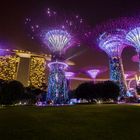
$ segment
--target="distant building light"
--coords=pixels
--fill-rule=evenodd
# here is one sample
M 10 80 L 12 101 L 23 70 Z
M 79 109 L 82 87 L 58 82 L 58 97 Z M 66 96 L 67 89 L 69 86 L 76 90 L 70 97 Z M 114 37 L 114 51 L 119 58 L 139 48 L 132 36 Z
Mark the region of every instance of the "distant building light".
M 18 53 L 20 52 L 16 53 L 19 57 L 28 58 L 32 57 L 31 56 L 31 54 L 27 53 Z

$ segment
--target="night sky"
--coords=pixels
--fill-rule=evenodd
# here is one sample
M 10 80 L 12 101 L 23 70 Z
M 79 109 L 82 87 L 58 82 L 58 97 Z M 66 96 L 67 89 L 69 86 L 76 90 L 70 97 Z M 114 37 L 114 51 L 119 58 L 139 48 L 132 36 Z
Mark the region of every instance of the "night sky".
M 24 23 L 25 18 L 33 14 L 38 16 L 46 8 L 51 7 L 55 9 L 60 9 L 64 11 L 68 11 L 80 14 L 87 22 L 93 29 L 97 25 L 110 19 L 117 18 L 123 16 L 128 16 L 134 14 L 134 15 L 140 13 L 139 8 L 140 10 L 140 2 L 132 0 L 131 1 L 127 0 L 90 0 L 53 0 L 16 0 L 18 1 L 13 0 L 11 1 L 1 0 L 0 5 L 0 44 L 5 44 L 1 46 L 4 48 L 13 48 L 27 50 L 37 52 L 48 52 L 46 49 L 42 48 L 39 42 L 32 40 L 26 35 L 28 34 Z M 74 48 L 69 51 L 69 54 L 72 55 L 82 50 L 84 50 L 82 54 L 72 59 L 76 64 L 75 69 L 80 69 L 84 67 L 91 66 L 108 66 L 108 62 L 107 55 L 103 52 L 93 48 L 95 46 L 85 46 L 81 47 Z M 122 55 L 124 66 L 125 71 L 134 70 L 138 69 L 137 63 L 133 63 L 130 58 L 136 53 L 134 48 L 126 48 Z M 102 77 L 108 77 L 108 72 L 100 76 Z

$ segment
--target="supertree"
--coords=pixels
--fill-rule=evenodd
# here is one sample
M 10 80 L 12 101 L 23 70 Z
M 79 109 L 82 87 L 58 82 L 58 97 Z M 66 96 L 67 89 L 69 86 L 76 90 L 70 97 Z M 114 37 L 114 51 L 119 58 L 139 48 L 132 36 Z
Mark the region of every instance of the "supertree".
M 90 33 L 85 33 L 85 29 L 84 31 L 85 25 L 82 18 L 78 15 L 71 15 L 67 18 L 63 13 L 57 12 L 48 8 L 45 13 L 45 17 L 40 17 L 44 20 L 40 20 L 40 24 L 34 24 L 36 23 L 32 22 L 31 18 L 26 18 L 25 23 L 26 24 L 30 25 L 29 27 L 33 34 L 31 34 L 31 38 L 34 39 L 39 37 L 45 46 L 46 47 L 47 46 L 51 54 L 51 61 L 48 65 L 49 69 L 48 88 L 47 98 L 47 102 L 52 101 L 54 105 L 55 104 L 64 104 L 68 103 L 69 98 L 68 97 L 68 89 L 67 80 L 65 75 L 65 71 L 68 67 L 68 66 L 65 62 L 66 58 L 65 57 L 66 51 L 71 47 L 80 45 L 81 39 L 83 42 L 83 39 Z
M 69 33 L 65 30 L 61 29 L 57 29 L 55 30 L 51 30 L 47 32 L 46 33 L 44 37 L 44 42 L 48 47 L 52 55 L 52 57 L 51 61 L 48 65 L 49 69 L 50 69 L 49 78 L 47 99 L 49 102 L 49 100 L 53 101 L 54 104 L 63 104 L 68 102 L 68 87 L 67 80 L 65 76 L 65 70 L 66 70 L 68 66 L 67 64 L 63 62 L 63 56 L 66 50 L 71 46 L 73 42 L 73 38 L 70 33 Z
M 125 96 L 127 88 L 125 79 L 124 75 L 124 71 L 122 62 L 121 55 L 123 50 L 126 45 L 125 36 L 125 31 L 120 29 L 116 29 L 118 30 L 113 31 L 106 33 L 108 32 L 103 33 L 99 38 L 99 45 L 100 49 L 104 50 L 108 55 L 109 56 L 110 72 L 110 80 L 112 80 L 118 83 L 120 87 L 120 96 Z
M 140 71 L 140 26 L 138 27 L 137 27 L 133 29 L 129 30 L 129 31 L 126 35 L 126 39 L 127 39 L 129 43 L 127 43 L 135 48 L 137 53 L 138 53 L 139 67 L 139 73 Z
M 139 69 L 138 70 L 140 74 L 140 26 L 138 26 L 134 28 L 130 28 L 130 29 L 126 35 L 126 39 L 128 40 L 128 44 L 131 46 L 132 46 L 136 49 L 137 55 L 132 58 L 133 60 L 134 61 L 139 63 Z M 136 76 L 135 75 L 137 85 L 139 85 L 140 77 L 138 73 Z
M 97 76 L 100 72 L 100 70 L 98 69 L 94 69 L 90 70 L 87 70 L 87 72 L 90 76 L 91 78 L 95 80 Z
M 85 73 L 89 75 L 93 80 L 95 83 L 96 81 L 96 77 L 100 74 L 106 71 L 108 69 L 105 67 L 88 67 L 87 69 L 86 67 Z

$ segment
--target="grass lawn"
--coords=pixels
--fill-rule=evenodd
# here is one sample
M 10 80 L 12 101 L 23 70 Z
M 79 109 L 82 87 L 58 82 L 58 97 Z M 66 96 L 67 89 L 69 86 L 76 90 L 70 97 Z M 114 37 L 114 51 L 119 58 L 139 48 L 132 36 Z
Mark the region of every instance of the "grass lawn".
M 52 107 L 31 107 L 27 106 L 21 107 L 10 107 L 0 108 L 0 140 L 140 140 L 140 106 L 130 105 L 76 105 L 78 106 Z

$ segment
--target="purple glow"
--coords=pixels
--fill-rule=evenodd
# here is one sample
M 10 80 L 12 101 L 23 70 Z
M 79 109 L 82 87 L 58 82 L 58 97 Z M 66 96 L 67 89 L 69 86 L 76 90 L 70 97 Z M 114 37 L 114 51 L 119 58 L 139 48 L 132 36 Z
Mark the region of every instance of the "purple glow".
M 132 61 L 135 62 L 139 62 L 139 55 L 135 55 L 132 57 Z
M 5 50 L 1 49 L 0 50 L 0 55 L 1 55 L 5 54 Z
M 123 29 L 127 31 L 133 28 L 140 26 L 140 16 L 138 15 L 139 16 L 134 15 L 130 16 L 130 14 L 127 18 L 127 16 L 123 17 L 121 17 L 109 20 L 106 21 L 101 23 L 102 24 L 97 24 L 97 26 L 95 26 L 92 33 L 92 38 L 93 36 L 92 41 L 94 37 L 94 39 L 98 38 L 99 35 L 106 31 L 110 31 L 116 29 Z
M 124 75 L 126 80 L 128 78 L 135 75 L 137 73 L 134 71 L 127 71 L 127 73 L 126 71 Z
M 130 75 L 126 73 L 127 74 L 124 74 L 126 80 L 129 76 Z
M 88 75 L 93 79 L 95 79 L 100 72 L 100 70 L 98 69 L 94 69 L 90 70 L 87 70 Z
M 46 45 L 46 43 L 49 48 L 48 43 L 46 41 L 46 33 L 51 32 L 54 30 L 67 31 L 68 35 L 70 32 L 71 37 L 70 38 L 70 43 L 72 40 L 72 45 L 71 43 L 67 45 L 70 46 L 76 44 L 77 46 L 80 45 L 81 41 L 85 41 L 90 34 L 90 27 L 86 24 L 84 19 L 79 16 L 81 15 L 67 13 L 67 11 L 62 11 L 62 12 L 58 10 L 56 11 L 50 8 L 47 8 L 45 12 L 46 13 L 44 13 L 40 15 L 33 15 L 30 17 L 37 17 L 35 18 L 26 17 L 25 19 L 25 23 L 27 27 L 27 30 L 29 30 L 29 32 L 28 36 L 32 39 L 38 40 L 38 39 Z M 67 41 L 61 42 L 59 42 L 59 44 L 57 39 L 57 43 L 53 41 L 51 41 L 51 45 L 52 47 L 52 43 L 56 45 L 56 44 L 60 45 L 62 43 L 63 45 L 61 47 L 65 46 L 69 41 L 67 38 L 68 42 Z M 61 35 L 64 33 L 56 33 Z M 52 39 L 54 40 L 56 41 L 56 39 Z M 63 43 L 65 42 L 65 45 Z M 51 49 L 50 49 L 51 51 L 53 50 Z M 49 44 L 50 46 L 50 43 Z
M 51 69 L 52 66 L 55 65 L 59 65 L 60 70 L 61 69 L 65 69 L 69 67 L 68 66 L 66 63 L 62 62 L 59 62 L 55 61 L 57 62 L 52 62 L 48 63 L 48 67 Z
M 137 27 L 131 30 L 127 33 L 126 38 L 129 42 L 129 44 L 136 48 L 136 51 L 139 52 L 140 52 L 140 27 Z
M 99 38 L 99 47 L 106 52 L 109 56 L 114 57 L 118 56 L 120 57 L 123 50 L 126 46 L 125 33 L 125 32 L 126 31 L 117 29 L 116 31 L 109 33 L 106 32 L 102 34 Z
M 11 54 L 11 51 L 8 49 L 0 49 L 0 56 L 9 55 Z
M 74 77 L 75 75 L 75 73 L 73 72 L 65 72 L 65 75 L 67 79 L 70 79 Z
M 52 30 L 50 31 L 46 33 L 45 32 L 44 38 L 44 42 L 49 48 L 51 52 L 56 53 L 56 52 L 58 53 L 62 53 L 68 49 L 72 44 L 73 40 L 72 37 L 67 31 L 63 30 Z

